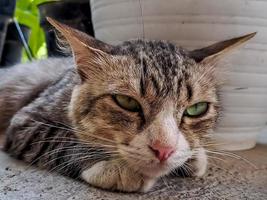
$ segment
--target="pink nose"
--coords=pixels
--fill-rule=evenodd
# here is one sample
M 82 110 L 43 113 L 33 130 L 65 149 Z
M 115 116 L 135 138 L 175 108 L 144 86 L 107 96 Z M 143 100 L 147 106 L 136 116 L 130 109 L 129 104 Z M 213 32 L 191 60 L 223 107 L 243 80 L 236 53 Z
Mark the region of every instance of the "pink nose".
M 173 147 L 169 146 L 163 146 L 157 142 L 149 146 L 150 148 L 158 159 L 162 162 L 165 161 L 174 153 L 175 149 Z

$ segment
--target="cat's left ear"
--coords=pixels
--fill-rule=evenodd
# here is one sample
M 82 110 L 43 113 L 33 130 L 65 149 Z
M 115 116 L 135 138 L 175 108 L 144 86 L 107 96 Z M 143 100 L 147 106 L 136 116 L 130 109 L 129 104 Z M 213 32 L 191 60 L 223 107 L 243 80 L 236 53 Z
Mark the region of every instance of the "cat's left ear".
M 93 75 L 97 73 L 102 73 L 104 69 L 106 63 L 108 59 L 111 55 L 107 53 L 114 47 L 98 40 L 76 29 L 70 27 L 66 25 L 62 24 L 55 20 L 47 17 L 47 19 L 51 25 L 55 27 L 57 31 L 61 33 L 71 47 L 73 52 L 76 63 L 77 70 L 81 77 L 82 81 L 88 79 L 90 75 Z
M 204 48 L 194 50 L 189 52 L 188 56 L 193 59 L 198 63 L 211 65 L 215 64 L 223 57 L 239 47 L 241 45 L 256 35 L 256 32 L 249 34 L 240 37 L 234 38 L 220 42 L 214 44 Z

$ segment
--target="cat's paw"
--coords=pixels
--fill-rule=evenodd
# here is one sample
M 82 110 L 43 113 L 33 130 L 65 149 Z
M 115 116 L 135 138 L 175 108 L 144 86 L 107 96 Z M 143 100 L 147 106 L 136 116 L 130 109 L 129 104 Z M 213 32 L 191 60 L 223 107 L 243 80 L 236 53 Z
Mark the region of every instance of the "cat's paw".
M 125 166 L 120 166 L 120 164 L 115 162 L 109 161 L 102 161 L 97 163 L 91 167 L 83 171 L 81 175 L 81 178 L 88 183 L 94 186 L 105 189 L 121 191 L 128 192 L 135 192 L 137 191 L 142 192 L 146 192 L 150 190 L 153 186 L 156 181 L 151 179 L 146 178 L 140 174 Z
M 175 170 L 175 173 L 172 174 L 177 174 L 184 177 L 200 177 L 204 175 L 207 169 L 208 163 L 207 156 L 205 151 L 204 148 L 200 148 L 198 152 L 194 158 L 190 159 L 181 167 Z

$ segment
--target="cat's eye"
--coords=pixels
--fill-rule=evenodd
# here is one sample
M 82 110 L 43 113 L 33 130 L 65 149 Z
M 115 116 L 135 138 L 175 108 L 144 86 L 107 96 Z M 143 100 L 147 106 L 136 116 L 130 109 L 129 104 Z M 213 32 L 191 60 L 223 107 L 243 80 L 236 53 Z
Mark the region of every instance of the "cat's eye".
M 118 105 L 122 108 L 129 111 L 134 112 L 139 112 L 141 109 L 141 107 L 139 103 L 134 99 L 128 96 L 124 95 L 114 95 L 113 98 Z
M 197 103 L 191 106 L 186 109 L 184 115 L 190 117 L 198 117 L 206 113 L 208 109 L 208 103 L 206 102 L 200 102 L 198 103 Z

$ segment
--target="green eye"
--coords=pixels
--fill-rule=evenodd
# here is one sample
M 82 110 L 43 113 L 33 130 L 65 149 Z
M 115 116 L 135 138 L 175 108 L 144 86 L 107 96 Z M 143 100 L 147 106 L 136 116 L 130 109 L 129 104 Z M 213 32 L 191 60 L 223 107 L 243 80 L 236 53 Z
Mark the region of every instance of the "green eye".
M 122 108 L 129 111 L 134 112 L 139 112 L 141 109 L 141 107 L 139 103 L 134 99 L 128 96 L 122 95 L 114 95 L 113 97 L 116 103 Z
M 198 103 L 197 103 L 189 107 L 185 110 L 185 115 L 189 117 L 197 117 L 207 112 L 208 108 L 208 103 L 206 102 L 200 102 Z

